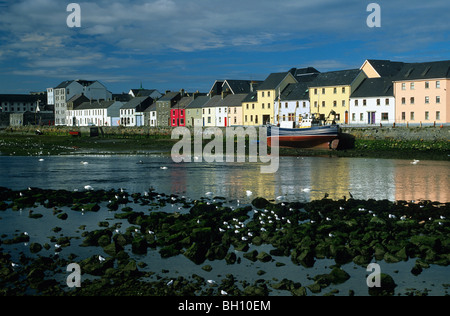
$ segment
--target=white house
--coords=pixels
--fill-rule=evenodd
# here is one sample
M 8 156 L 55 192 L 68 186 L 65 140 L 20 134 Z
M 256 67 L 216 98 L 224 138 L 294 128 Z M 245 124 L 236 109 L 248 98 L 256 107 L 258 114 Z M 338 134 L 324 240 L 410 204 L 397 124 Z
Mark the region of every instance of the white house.
M 222 99 L 221 95 L 214 95 L 203 107 L 202 112 L 203 126 L 208 127 L 213 127 L 217 126 L 216 123 L 216 107 Z
M 106 101 L 94 102 L 88 101 L 90 102 L 85 102 L 76 107 L 72 110 L 67 110 L 68 114 L 71 118 L 71 123 L 76 126 L 119 126 L 120 120 L 120 109 L 124 104 L 123 102 L 115 101 Z
M 120 124 L 123 126 L 135 126 L 139 127 L 145 125 L 145 112 L 153 103 L 153 99 L 150 97 L 136 97 L 131 100 L 120 108 Z
M 295 83 L 287 85 L 285 89 L 281 93 L 280 99 L 275 100 L 274 104 L 275 118 L 275 122 L 276 124 L 284 122 L 294 122 L 295 126 L 300 126 L 303 119 L 307 119 L 310 118 L 310 110 L 309 91 L 307 83 Z
M 350 114 L 349 125 L 366 125 L 393 124 L 395 121 L 395 108 L 396 104 L 393 89 L 392 78 L 371 78 L 365 79 L 359 87 L 354 91 L 350 97 Z
M 67 125 L 71 118 L 68 115 L 67 110 L 67 101 L 76 95 L 82 94 L 91 100 L 112 100 L 112 93 L 108 91 L 104 85 L 97 81 L 77 80 L 70 80 L 63 82 L 55 88 L 48 88 L 47 91 L 48 95 L 47 100 L 49 104 L 55 104 L 55 125 Z

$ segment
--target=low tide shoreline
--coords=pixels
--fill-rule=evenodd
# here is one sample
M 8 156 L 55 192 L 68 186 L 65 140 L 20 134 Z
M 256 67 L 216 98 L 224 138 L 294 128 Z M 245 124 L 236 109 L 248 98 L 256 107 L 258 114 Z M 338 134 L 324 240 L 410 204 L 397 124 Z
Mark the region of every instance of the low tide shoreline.
M 12 213 L 25 213 L 28 221 L 38 224 L 51 219 L 59 224 L 54 227 L 46 227 L 45 237 L 18 227 L 11 233 L 3 233 L 0 237 L 0 295 L 71 295 L 94 296 L 98 295 L 203 296 L 268 296 L 272 295 L 295 296 L 324 295 L 426 295 L 435 288 L 442 294 L 448 294 L 449 283 L 442 277 L 442 284 L 433 284 L 432 288 L 415 288 L 410 286 L 405 290 L 398 291 L 398 285 L 406 283 L 395 274 L 381 273 L 382 288 L 367 288 L 362 294 L 351 289 L 343 293 L 336 288 L 352 280 L 349 262 L 364 271 L 369 263 L 379 262 L 383 267 L 413 261 L 410 277 L 415 278 L 434 266 L 446 267 L 450 266 L 450 204 L 428 201 L 384 201 L 347 199 L 339 200 L 322 199 L 307 203 L 271 201 L 261 198 L 254 198 L 250 204 L 230 206 L 225 197 L 209 196 L 193 201 L 186 197 L 155 192 L 152 188 L 143 193 L 128 193 L 122 189 L 73 192 L 32 188 L 16 191 L 0 187 L 0 224 Z M 198 274 L 183 275 L 183 266 L 156 272 L 144 259 L 151 254 L 163 260 L 182 255 L 212 278 L 203 277 Z M 221 262 L 229 266 L 263 265 L 254 280 L 244 280 L 232 274 L 214 276 L 216 264 Z M 104 219 L 99 221 L 96 229 L 87 229 L 84 224 L 72 231 L 66 231 L 67 224 L 80 214 L 104 214 Z M 287 265 L 303 267 L 308 275 L 305 282 L 290 278 L 278 279 L 270 276 L 274 269 L 282 269 Z M 69 289 L 66 284 L 66 265 L 78 263 L 83 273 L 83 282 L 80 288 Z M 322 260 L 330 260 L 332 264 L 319 272 L 313 269 Z M 92 251 L 86 258 L 79 254 L 85 249 Z M 160 210 L 168 205 L 171 211 Z M 365 277 L 359 281 L 365 284 Z

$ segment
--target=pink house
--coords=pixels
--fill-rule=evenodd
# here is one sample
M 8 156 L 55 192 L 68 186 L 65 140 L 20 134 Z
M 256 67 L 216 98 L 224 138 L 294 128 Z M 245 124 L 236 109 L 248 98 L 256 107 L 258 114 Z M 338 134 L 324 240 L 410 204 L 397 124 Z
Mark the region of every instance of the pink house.
M 395 122 L 402 124 L 425 124 L 430 125 L 434 124 L 438 125 L 450 123 L 450 61 L 441 61 L 439 62 L 417 63 L 405 64 L 402 69 L 394 79 L 394 93 L 396 101 Z

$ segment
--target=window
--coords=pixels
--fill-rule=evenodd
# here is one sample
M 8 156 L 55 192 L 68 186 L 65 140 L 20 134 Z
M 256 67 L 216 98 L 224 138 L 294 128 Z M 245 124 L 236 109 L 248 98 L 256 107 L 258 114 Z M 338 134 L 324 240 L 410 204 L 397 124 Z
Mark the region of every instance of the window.
M 416 98 L 412 97 L 410 99 L 410 104 L 413 104 L 411 105 L 415 104 L 415 99 Z
M 389 119 L 389 114 L 387 113 L 381 113 L 381 120 L 384 121 L 388 121 Z
M 377 106 L 380 106 L 381 105 L 381 101 L 382 100 L 378 99 L 376 101 Z
M 436 96 L 436 104 L 440 104 L 441 102 L 440 96 Z
M 430 103 L 430 99 L 429 96 L 426 96 L 425 99 L 425 104 L 429 104 Z
M 402 90 L 406 90 L 406 83 L 402 83 Z
M 336 94 L 337 94 L 337 88 L 335 86 L 333 93 Z
M 345 107 L 346 105 L 346 101 L 344 100 L 342 100 L 342 106 Z
M 303 102 L 303 108 L 306 108 L 306 102 Z
M 440 81 L 436 81 L 436 88 L 439 89 L 440 89 Z
M 425 113 L 425 120 L 429 120 L 429 113 L 427 110 Z
M 299 108 L 299 101 L 296 102 L 296 107 Z
M 285 102 L 285 107 L 287 110 L 288 106 L 288 102 Z
M 262 109 L 265 109 L 265 105 L 266 104 L 262 103 Z M 254 106 L 253 104 L 253 108 L 254 110 Z
M 344 86 L 342 89 L 342 93 L 345 94 L 346 90 L 346 88 Z
M 270 97 L 270 91 L 268 91 L 267 95 L 268 93 L 268 97 Z
M 255 124 L 258 124 L 258 115 L 255 115 Z
M 253 115 L 250 115 L 250 121 L 253 122 Z
M 289 117 L 288 120 L 291 121 L 295 121 L 295 113 L 289 113 L 288 116 Z
M 430 85 L 428 81 L 426 81 L 425 84 L 425 89 L 429 89 Z
M 410 84 L 410 88 L 411 90 L 415 90 L 415 83 L 413 82 L 411 83 Z
M 246 104 L 246 108 L 248 111 L 249 108 L 249 104 Z
M 245 122 L 248 122 L 248 117 L 249 116 L 245 115 Z
M 333 101 L 333 107 L 337 107 L 337 101 Z
M 270 103 L 268 103 L 268 109 L 270 109 Z
M 325 107 L 325 101 L 322 101 L 322 107 Z
M 356 121 L 356 113 L 352 113 L 352 121 Z
M 402 104 L 405 105 L 406 103 L 406 99 L 404 96 L 402 99 Z
M 402 120 L 405 121 L 406 119 L 406 112 L 402 112 Z
M 264 90 L 262 93 L 262 97 L 264 97 Z
M 314 94 L 317 95 L 318 93 L 318 89 L 316 89 L 318 88 L 314 89 Z
M 440 111 L 436 111 L 436 120 L 440 120 L 441 119 L 440 116 Z
M 235 115 L 234 120 L 234 124 L 237 124 L 237 117 Z
M 390 101 L 387 97 L 387 99 L 385 99 L 385 105 L 388 106 L 390 105 Z
M 314 103 L 314 107 L 316 107 L 317 109 L 318 105 L 318 101 L 315 101 Z
M 326 93 L 326 89 L 324 88 L 322 88 L 322 94 L 325 95 Z
M 355 106 L 358 106 L 358 100 L 355 100 Z
M 362 113 L 360 113 L 360 121 L 363 121 L 364 119 L 364 114 Z
M 367 101 L 365 98 L 363 101 L 363 106 L 366 106 L 367 105 Z
M 410 112 L 410 120 L 415 120 L 415 117 L 414 112 Z

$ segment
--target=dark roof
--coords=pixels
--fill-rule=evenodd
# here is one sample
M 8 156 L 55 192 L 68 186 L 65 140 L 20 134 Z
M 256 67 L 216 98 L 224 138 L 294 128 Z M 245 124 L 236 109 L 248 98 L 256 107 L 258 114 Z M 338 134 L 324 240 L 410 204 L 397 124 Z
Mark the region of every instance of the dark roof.
M 169 92 L 167 93 L 158 100 L 159 101 L 170 101 L 174 99 L 175 98 L 180 97 L 180 92 Z
M 203 105 L 205 106 L 203 107 L 216 107 L 219 103 L 220 101 L 221 103 L 222 97 L 220 95 L 216 95 L 209 99 L 207 103 Z
M 310 82 L 316 78 L 320 72 L 321 71 L 319 71 L 313 67 L 308 67 L 306 68 L 298 68 L 300 69 L 294 68 L 290 70 L 290 71 L 298 82 Z
M 394 77 L 394 81 L 412 80 L 423 79 L 446 78 L 450 78 L 450 60 L 445 61 L 432 62 L 420 63 L 414 63 L 404 64 L 404 65 L 398 74 Z
M 392 97 L 394 96 L 392 79 L 386 78 L 366 78 L 356 90 L 352 93 L 351 98 L 375 97 Z
M 118 101 L 124 102 L 128 102 L 133 98 L 132 95 L 131 95 L 127 93 L 124 93 L 120 94 L 112 94 L 112 98 Z
M 220 101 L 217 106 L 235 107 L 242 106 L 242 103 L 243 99 L 248 95 L 246 94 L 230 94 Z
M 230 92 L 234 94 L 247 94 L 251 92 L 251 88 L 253 84 L 253 89 L 256 90 L 257 86 L 264 82 L 263 81 L 243 80 L 225 80 L 224 84 L 222 85 L 228 84 L 231 90 Z
M 131 90 L 136 97 L 141 96 L 150 96 L 157 90 L 155 89 L 131 89 Z
M 121 109 L 136 109 L 137 112 L 142 112 L 146 110 L 153 102 L 153 99 L 149 97 L 135 97 L 124 105 Z
M 281 73 L 273 73 L 269 75 L 265 81 L 258 86 L 258 90 L 272 90 L 277 88 L 280 84 L 290 73 L 291 72 L 283 72 Z
M 405 64 L 406 63 L 400 62 L 395 62 L 388 60 L 377 60 L 369 59 L 371 60 L 367 60 L 377 72 L 381 77 L 391 77 L 396 75 L 402 68 Z
M 307 83 L 301 83 L 291 84 L 287 85 L 285 89 L 282 91 L 281 96 L 281 100 L 283 101 L 300 100 L 305 100 L 309 99 L 309 89 Z
M 210 99 L 210 97 L 208 96 L 203 96 L 203 95 L 195 98 L 186 108 L 190 109 L 193 108 L 203 108 L 203 107 Z
M 174 107 L 174 108 L 181 109 L 185 109 L 193 100 L 193 96 L 186 96 L 182 98 L 181 99 Z
M 241 101 L 244 103 L 249 103 L 256 102 L 258 101 L 257 92 L 258 91 L 255 91 L 250 93 Z
M 331 72 L 321 73 L 310 83 L 310 87 L 316 87 L 335 86 L 350 85 L 354 81 L 361 71 L 360 69 L 353 69 L 349 70 L 335 71 Z

